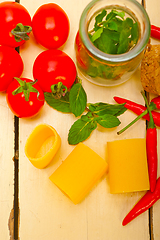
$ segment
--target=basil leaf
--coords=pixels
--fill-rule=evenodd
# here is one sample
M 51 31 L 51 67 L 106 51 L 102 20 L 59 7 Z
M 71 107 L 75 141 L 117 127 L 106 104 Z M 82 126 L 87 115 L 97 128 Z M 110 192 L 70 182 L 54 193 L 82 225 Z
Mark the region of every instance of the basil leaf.
M 44 93 L 45 99 L 48 105 L 57 110 L 65 113 L 71 113 L 70 105 L 69 100 L 69 93 L 65 94 L 65 96 L 60 98 L 61 99 L 55 99 L 52 95 L 52 93 L 46 92 Z
M 71 88 L 69 96 L 70 108 L 72 112 L 76 117 L 81 115 L 84 111 L 86 107 L 87 101 L 87 96 L 85 91 L 81 84 L 82 83 L 77 83 Z
M 74 123 L 71 127 L 69 131 L 68 138 L 68 140 L 69 144 L 74 145 L 85 140 L 89 137 L 91 133 L 97 126 L 96 120 L 95 122 L 93 117 L 93 119 L 88 118 L 87 121 L 85 121 L 83 116 L 75 122 Z
M 100 120 L 98 117 L 97 122 L 97 123 L 106 128 L 111 128 L 116 127 L 121 123 L 119 119 L 118 118 L 114 116 L 109 114 L 104 114 L 106 115 L 101 116 Z

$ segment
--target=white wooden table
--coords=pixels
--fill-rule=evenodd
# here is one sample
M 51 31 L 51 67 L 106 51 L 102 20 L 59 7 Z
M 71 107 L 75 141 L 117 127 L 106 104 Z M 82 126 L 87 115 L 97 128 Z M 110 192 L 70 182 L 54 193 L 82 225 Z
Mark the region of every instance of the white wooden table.
M 107 240 L 160 240 L 160 201 L 153 206 L 150 211 L 145 212 L 125 227 L 122 226 L 122 220 L 129 211 L 145 192 L 141 192 L 122 194 L 110 194 L 107 175 L 104 176 L 80 204 L 74 205 L 49 179 L 49 177 L 75 147 L 68 144 L 67 138 L 70 127 L 76 119 L 72 114 L 64 114 L 52 109 L 46 103 L 41 113 L 37 117 L 28 120 L 15 118 L 9 109 L 7 105 L 4 93 L 0 93 L 0 133 L 0 225 L 0 239 L 4 240 L 13 239 L 17 240 L 17 236 L 22 240 Z M 54 127 L 60 135 L 62 142 L 61 147 L 52 163 L 45 169 L 39 170 L 32 165 L 24 154 L 24 147 L 27 139 L 32 130 L 40 123 L 46 123 Z M 140 70 L 138 69 L 132 78 L 127 82 L 119 86 L 112 88 L 105 88 L 93 85 L 82 77 L 83 86 L 87 93 L 88 102 L 101 102 L 115 103 L 112 96 L 121 96 L 143 104 L 145 104 L 141 95 L 142 86 L 140 80 Z M 121 125 L 117 128 L 113 130 L 109 130 L 97 128 L 84 143 L 91 148 L 106 160 L 106 147 L 107 141 L 119 139 L 145 137 L 145 121 L 141 120 L 121 135 L 115 133 L 136 117 L 134 113 L 128 111 L 120 117 Z M 89 0 L 55 0 L 54 2 L 61 6 L 66 12 L 70 21 L 70 34 L 67 42 L 61 50 L 65 51 L 75 62 L 74 45 L 74 40 L 78 27 L 80 16 L 85 6 L 88 4 Z M 32 73 L 32 69 L 33 63 L 37 55 L 45 49 L 36 44 L 31 33 L 31 39 L 20 48 L 20 54 L 24 62 L 24 68 L 23 77 L 33 78 Z M 146 9 L 149 15 L 152 24 L 160 26 L 160 1 L 154 0 L 146 0 Z M 40 5 L 49 2 L 46 0 L 20 0 L 20 3 L 26 7 L 32 16 Z M 14 219 L 10 218 L 10 232 L 8 225 L 10 213 L 13 207 L 16 209 L 13 215 Z M 17 130 L 14 126 L 19 125 L 18 142 L 14 141 Z M 15 144 L 19 151 L 19 158 L 15 157 Z M 152 44 L 160 44 L 160 42 L 152 39 Z M 17 217 L 18 205 L 19 203 L 19 223 Z M 160 176 L 160 169 L 158 169 L 158 176 Z M 160 131 L 158 128 L 158 133 L 160 137 Z M 160 146 L 158 150 L 160 156 Z

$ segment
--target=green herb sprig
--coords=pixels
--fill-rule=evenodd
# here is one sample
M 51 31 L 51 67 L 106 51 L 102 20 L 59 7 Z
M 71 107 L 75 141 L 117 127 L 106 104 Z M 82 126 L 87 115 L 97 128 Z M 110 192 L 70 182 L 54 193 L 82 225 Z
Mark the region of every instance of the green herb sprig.
M 138 40 L 139 35 L 138 26 L 137 22 L 135 22 L 130 18 L 129 17 L 125 18 L 125 12 L 122 11 L 112 10 L 108 13 L 104 8 L 101 13 L 96 16 L 95 19 L 94 28 L 88 33 L 91 41 L 97 48 L 103 52 L 110 54 L 120 54 L 124 53 L 128 51 L 135 46 Z
M 111 104 L 99 102 L 94 104 L 90 103 L 87 104 L 87 95 L 81 83 L 79 82 L 74 84 L 69 92 L 67 92 L 65 96 L 63 96 L 59 99 L 55 98 L 54 94 L 46 92 L 44 93 L 45 99 L 48 105 L 55 109 L 64 113 L 73 113 L 77 117 L 81 117 L 74 122 L 69 131 L 68 140 L 69 144 L 74 145 L 87 139 L 90 135 L 94 129 L 96 129 L 98 124 L 106 128 L 112 128 L 116 127 L 121 123 L 118 117 L 126 111 L 124 104 Z

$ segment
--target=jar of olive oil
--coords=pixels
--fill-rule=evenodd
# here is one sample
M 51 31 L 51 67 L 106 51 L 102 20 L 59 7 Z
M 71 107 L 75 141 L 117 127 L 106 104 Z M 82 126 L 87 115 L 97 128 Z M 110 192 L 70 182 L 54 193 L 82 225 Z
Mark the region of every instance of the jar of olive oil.
M 135 0 L 92 0 L 86 7 L 82 13 L 80 20 L 79 27 L 75 41 L 76 62 L 79 69 L 86 79 L 95 84 L 103 86 L 113 86 L 118 85 L 127 81 L 139 66 L 143 57 L 147 43 L 148 43 L 150 35 L 150 21 L 147 13 L 142 5 Z

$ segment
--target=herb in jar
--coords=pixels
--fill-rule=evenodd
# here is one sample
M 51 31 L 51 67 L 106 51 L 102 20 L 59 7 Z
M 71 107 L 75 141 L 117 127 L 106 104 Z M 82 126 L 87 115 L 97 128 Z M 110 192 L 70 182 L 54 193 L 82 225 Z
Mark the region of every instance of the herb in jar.
M 89 31 L 89 35 L 90 39 L 95 46 L 100 50 L 108 54 L 121 54 L 126 52 L 133 48 L 136 44 L 138 40 L 139 36 L 138 26 L 137 22 L 135 22 L 129 17 L 125 17 L 125 12 L 121 11 L 121 12 L 115 10 L 111 10 L 108 14 L 104 8 L 101 13 L 96 16 L 95 19 L 94 27 L 93 29 Z

